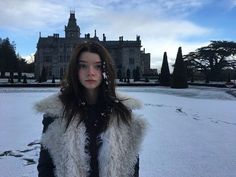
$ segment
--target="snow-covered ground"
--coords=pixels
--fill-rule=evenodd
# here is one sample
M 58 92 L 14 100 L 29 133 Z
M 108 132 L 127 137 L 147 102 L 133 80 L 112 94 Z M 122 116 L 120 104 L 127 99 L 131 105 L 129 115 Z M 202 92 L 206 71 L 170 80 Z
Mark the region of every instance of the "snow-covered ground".
M 121 87 L 117 89 L 141 100 L 144 104 L 143 109 L 136 111 L 145 117 L 149 123 L 149 127 L 142 148 L 140 155 L 140 177 L 236 177 L 236 171 L 236 98 L 226 93 L 227 89 L 196 87 L 192 87 L 188 89 L 173 89 L 161 87 Z M 37 163 L 39 148 L 38 142 L 40 138 L 42 127 L 42 115 L 35 113 L 32 107 L 35 102 L 48 96 L 58 91 L 56 88 L 0 88 L 0 172 L 0 177 L 37 177 Z

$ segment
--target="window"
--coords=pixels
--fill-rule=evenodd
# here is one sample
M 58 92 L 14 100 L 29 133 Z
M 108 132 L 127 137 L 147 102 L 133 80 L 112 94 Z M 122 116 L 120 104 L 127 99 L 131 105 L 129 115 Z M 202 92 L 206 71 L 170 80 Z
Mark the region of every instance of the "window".
M 134 54 L 135 50 L 132 48 L 130 48 L 129 51 L 130 54 Z
M 130 65 L 134 65 L 134 58 L 129 58 L 129 63 Z
M 64 68 L 60 68 L 60 78 L 62 78 L 64 74 Z
M 52 62 L 52 57 L 50 56 L 45 56 L 44 59 L 45 62 Z

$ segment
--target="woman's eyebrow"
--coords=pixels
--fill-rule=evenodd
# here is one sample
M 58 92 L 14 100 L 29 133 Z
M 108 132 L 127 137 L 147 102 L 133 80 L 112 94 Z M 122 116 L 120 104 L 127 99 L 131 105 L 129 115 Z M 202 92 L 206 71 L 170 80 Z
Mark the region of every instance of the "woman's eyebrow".
M 83 60 L 79 60 L 79 63 L 89 63 L 87 61 Z M 100 62 L 102 61 L 98 61 L 94 63 L 99 64 L 102 63 Z
M 81 60 L 79 60 L 79 63 L 87 63 L 87 61 Z

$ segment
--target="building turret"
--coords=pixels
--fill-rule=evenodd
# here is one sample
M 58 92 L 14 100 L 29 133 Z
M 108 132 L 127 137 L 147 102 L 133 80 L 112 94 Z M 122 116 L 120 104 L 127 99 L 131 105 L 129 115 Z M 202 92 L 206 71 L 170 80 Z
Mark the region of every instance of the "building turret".
M 68 38 L 80 38 L 80 29 L 76 22 L 75 13 L 76 12 L 72 11 L 70 12 L 70 16 L 67 26 L 65 26 L 65 37 Z

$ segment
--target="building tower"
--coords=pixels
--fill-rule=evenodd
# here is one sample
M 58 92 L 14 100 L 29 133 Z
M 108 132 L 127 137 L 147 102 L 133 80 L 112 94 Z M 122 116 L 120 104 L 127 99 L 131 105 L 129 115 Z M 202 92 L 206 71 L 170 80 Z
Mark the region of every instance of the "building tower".
M 80 38 L 80 29 L 76 22 L 75 13 L 74 11 L 70 11 L 70 16 L 67 26 L 65 26 L 65 38 L 71 38 L 69 39 L 73 38 L 75 39 Z

